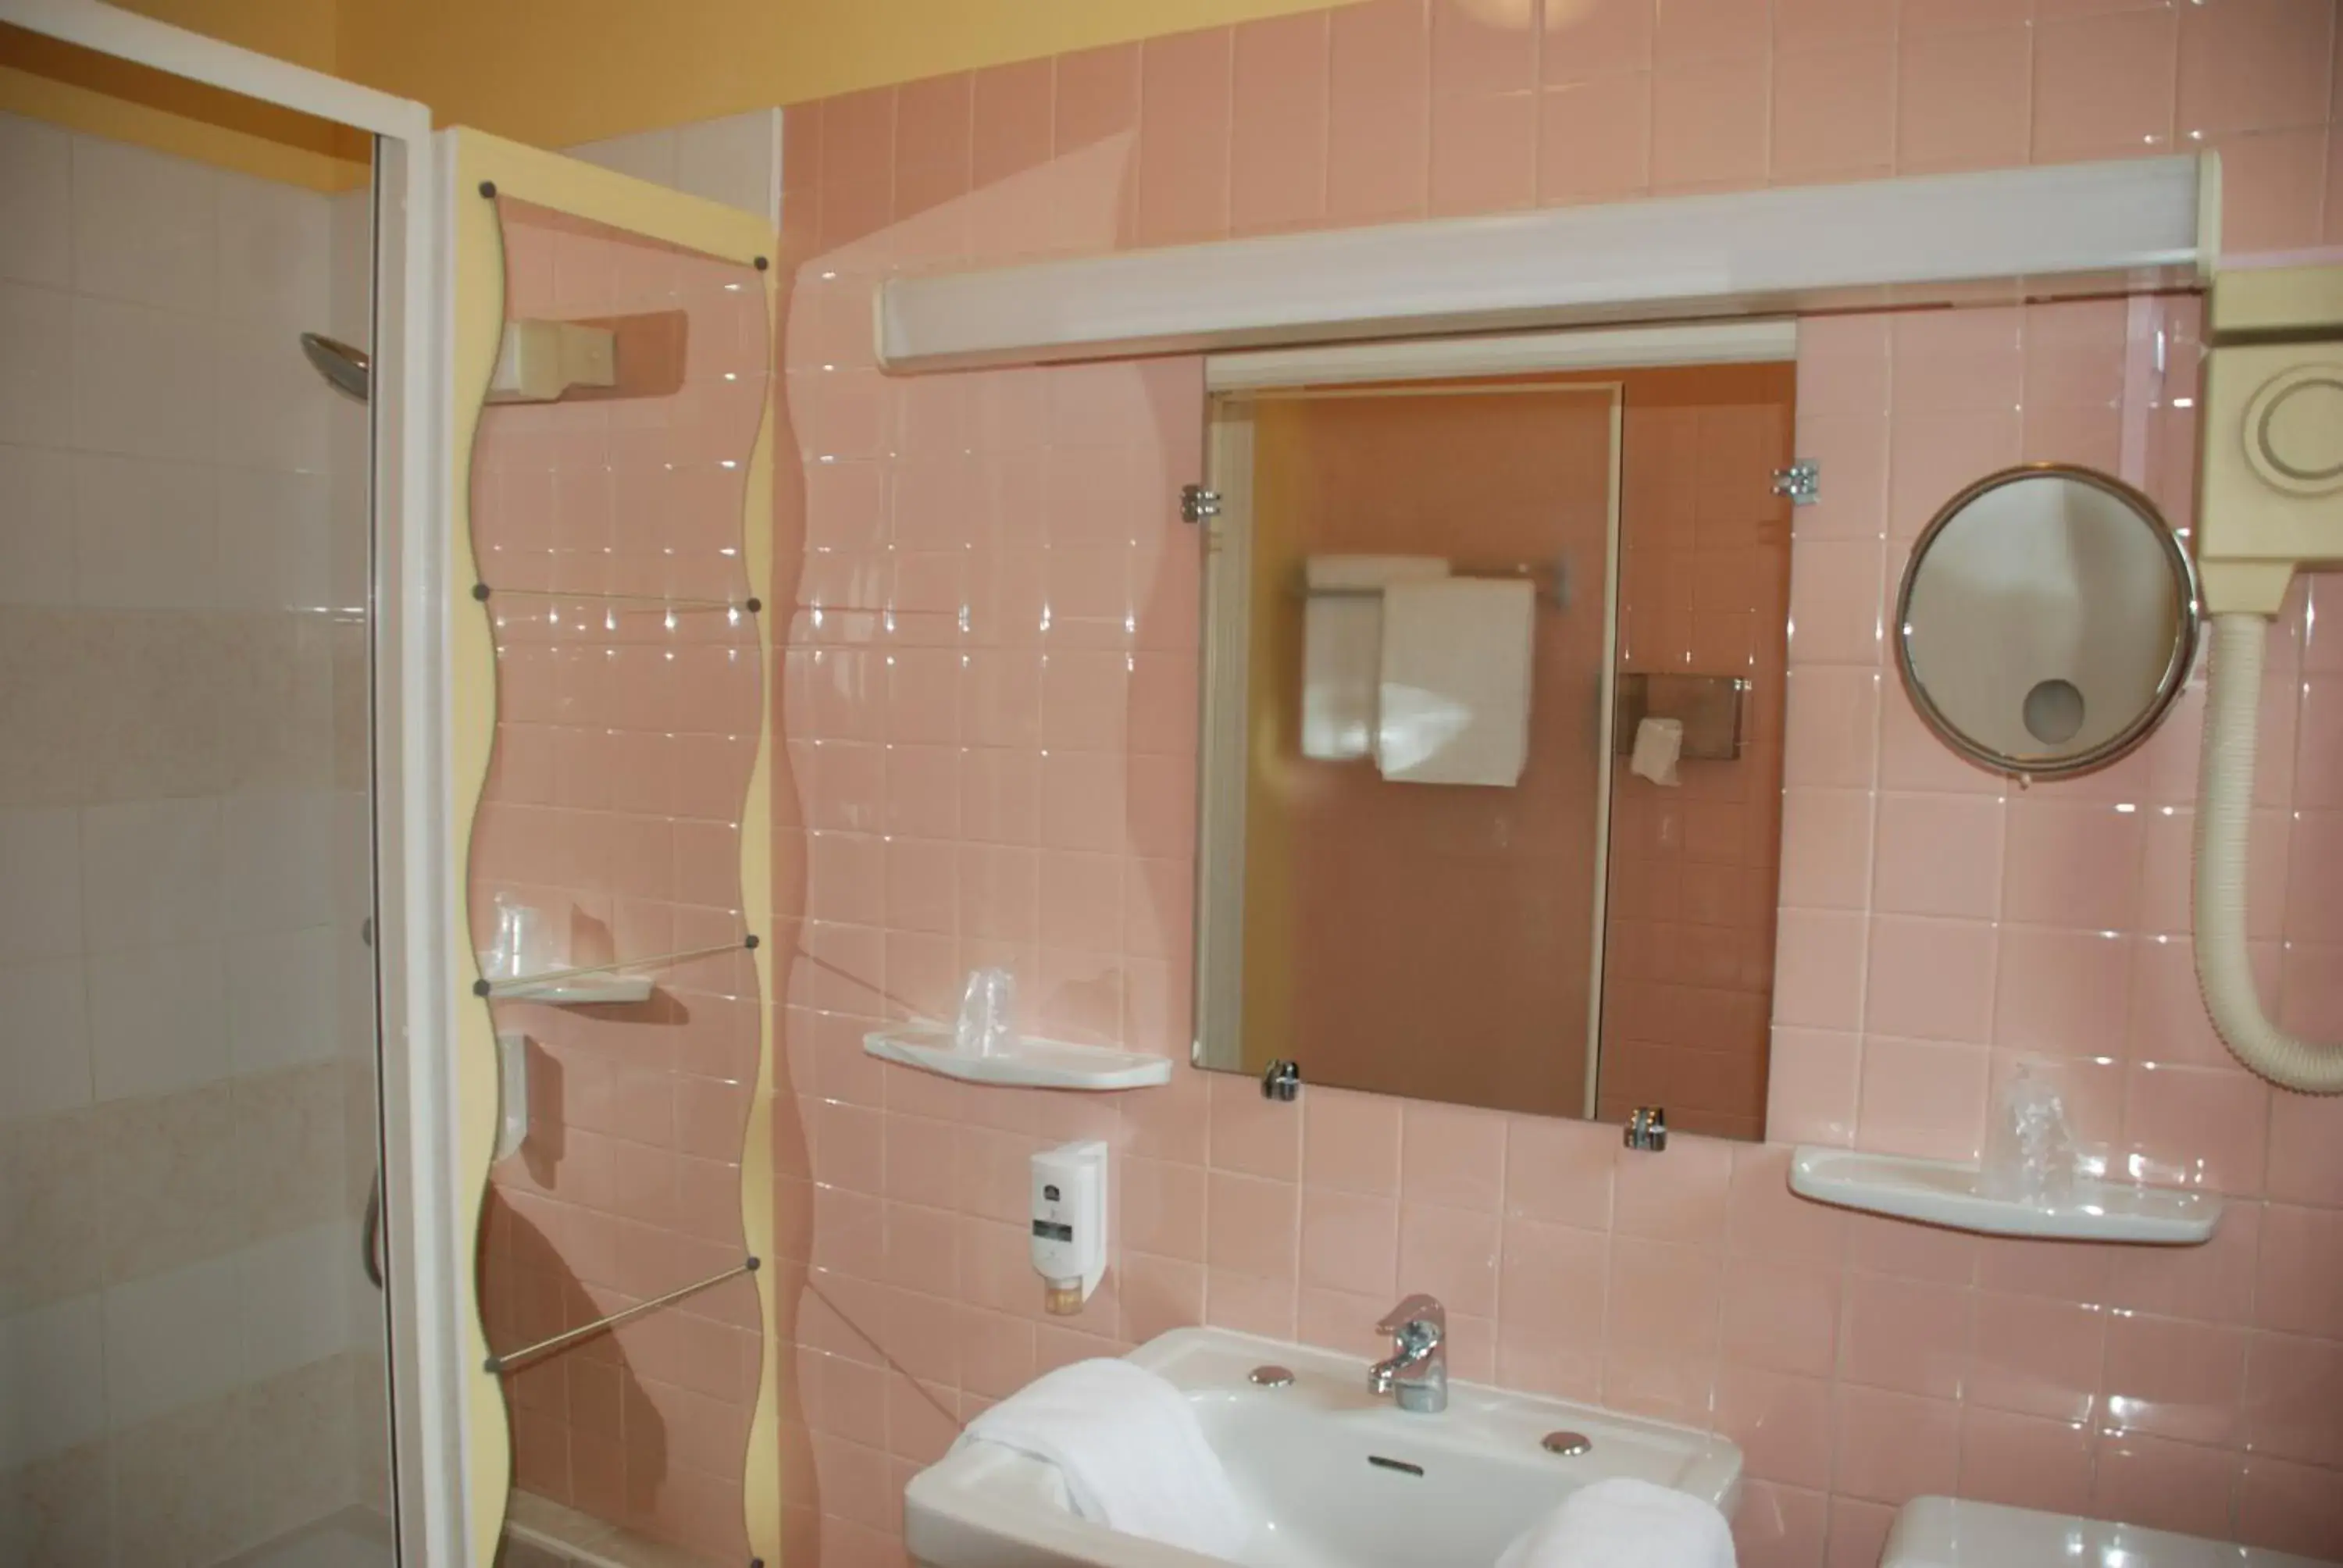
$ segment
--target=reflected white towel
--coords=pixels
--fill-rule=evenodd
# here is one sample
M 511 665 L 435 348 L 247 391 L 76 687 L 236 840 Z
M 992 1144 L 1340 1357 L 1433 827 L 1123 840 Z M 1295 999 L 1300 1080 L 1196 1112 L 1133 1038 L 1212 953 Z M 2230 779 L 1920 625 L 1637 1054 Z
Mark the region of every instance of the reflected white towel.
M 1586 1485 L 1513 1543 L 1499 1558 L 1496 1568 L 1735 1568 L 1735 1553 L 1729 1525 L 1715 1506 L 1690 1494 L 1636 1479 L 1614 1478 Z
M 1519 783 L 1527 758 L 1536 598 L 1530 578 L 1453 578 L 1396 584 L 1384 592 L 1375 760 L 1383 777 L 1397 781 L 1511 787 Z
M 1683 739 L 1683 725 L 1680 719 L 1665 718 L 1645 718 L 1640 720 L 1633 745 L 1630 771 L 1657 785 L 1673 788 L 1680 784 L 1678 767 Z
M 1310 592 L 1304 607 L 1301 749 L 1306 758 L 1334 760 L 1363 759 L 1372 755 L 1375 730 L 1383 612 L 1382 590 L 1392 583 L 1442 578 L 1449 572 L 1446 560 L 1428 557 L 1325 555 L 1308 558 L 1304 576 Z
M 1059 1368 L 975 1418 L 960 1442 L 998 1443 L 1057 1468 L 1078 1515 L 1117 1531 L 1216 1557 L 1231 1558 L 1247 1543 L 1251 1529 L 1218 1455 L 1211 1449 L 1187 1398 L 1161 1376 L 1122 1360 L 1099 1359 Z

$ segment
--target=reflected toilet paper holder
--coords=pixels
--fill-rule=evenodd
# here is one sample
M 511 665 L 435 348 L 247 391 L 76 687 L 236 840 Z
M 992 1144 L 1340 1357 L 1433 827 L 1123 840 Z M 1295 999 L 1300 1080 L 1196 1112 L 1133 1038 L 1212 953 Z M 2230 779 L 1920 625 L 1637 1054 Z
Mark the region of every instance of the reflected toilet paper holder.
M 1633 671 L 1616 677 L 1614 749 L 1620 758 L 1632 756 L 1638 728 L 1645 718 L 1675 719 L 1683 726 L 1683 743 L 1678 756 L 1684 760 L 1735 760 L 1744 748 L 1745 714 L 1753 683 L 1743 678 Z

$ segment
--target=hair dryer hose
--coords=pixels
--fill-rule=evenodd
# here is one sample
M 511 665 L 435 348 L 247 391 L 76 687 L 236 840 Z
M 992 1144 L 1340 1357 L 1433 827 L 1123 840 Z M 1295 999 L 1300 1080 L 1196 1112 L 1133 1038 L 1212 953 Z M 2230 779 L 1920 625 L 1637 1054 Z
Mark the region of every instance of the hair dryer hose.
M 2194 950 L 2198 980 L 2207 1010 L 2223 1040 L 2246 1067 L 2284 1088 L 2316 1094 L 2343 1093 L 2343 1043 L 2321 1044 L 2293 1037 L 2270 1021 L 2263 1010 L 2247 948 L 2247 849 L 2253 798 L 2257 738 L 2268 617 L 2227 612 L 2212 617 L 2211 666 L 2197 823 Z

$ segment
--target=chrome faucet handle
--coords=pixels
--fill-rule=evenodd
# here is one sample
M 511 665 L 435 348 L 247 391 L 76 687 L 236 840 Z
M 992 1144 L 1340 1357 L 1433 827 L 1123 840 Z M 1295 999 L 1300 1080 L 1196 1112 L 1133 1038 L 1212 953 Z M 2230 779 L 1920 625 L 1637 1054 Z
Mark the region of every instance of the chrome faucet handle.
M 1445 1338 L 1445 1308 L 1439 1301 L 1426 1294 L 1413 1293 L 1400 1302 L 1377 1324 L 1376 1332 L 1393 1337 L 1394 1341 L 1419 1355 L 1438 1345 Z

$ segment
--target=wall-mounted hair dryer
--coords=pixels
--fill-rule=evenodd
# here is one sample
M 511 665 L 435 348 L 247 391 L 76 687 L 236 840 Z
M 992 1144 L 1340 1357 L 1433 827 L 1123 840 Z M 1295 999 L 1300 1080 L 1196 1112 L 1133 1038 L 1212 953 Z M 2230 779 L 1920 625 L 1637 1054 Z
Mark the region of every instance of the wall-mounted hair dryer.
M 2212 627 L 2210 680 L 2197 827 L 2194 946 L 2199 980 L 2209 1015 L 2227 1045 L 2247 1066 L 2283 1087 L 2312 1093 L 2343 1093 L 2343 1041 L 2318 1042 L 2289 1035 L 2264 1015 L 2246 944 L 2247 854 L 2266 634 L 2298 569 L 2343 567 L 2343 266 L 2227 271 L 2215 277 L 2209 297 L 2197 554 L 2207 616 Z

